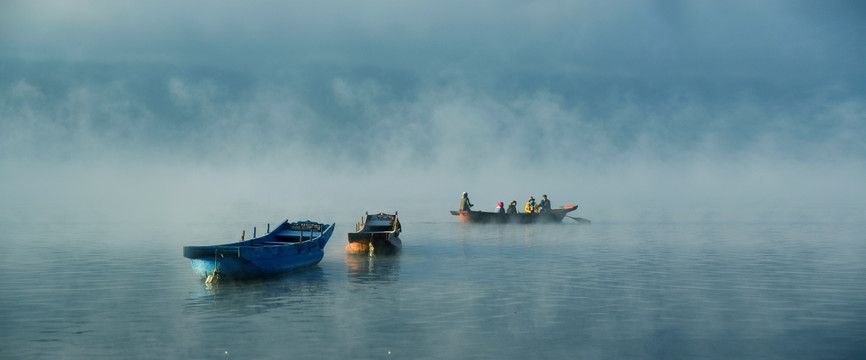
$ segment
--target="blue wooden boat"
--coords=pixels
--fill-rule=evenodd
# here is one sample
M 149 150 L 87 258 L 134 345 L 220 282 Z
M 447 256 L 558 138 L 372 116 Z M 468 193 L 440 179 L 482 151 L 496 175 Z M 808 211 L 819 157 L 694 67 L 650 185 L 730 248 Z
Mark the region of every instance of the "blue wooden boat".
M 245 241 L 220 245 L 198 246 L 184 246 L 183 251 L 184 257 L 191 259 L 191 264 L 194 271 L 209 282 L 218 279 L 242 279 L 271 276 L 318 263 L 324 256 L 323 250 L 333 232 L 335 224 L 328 225 L 310 221 L 287 222 L 287 220 L 266 235 Z

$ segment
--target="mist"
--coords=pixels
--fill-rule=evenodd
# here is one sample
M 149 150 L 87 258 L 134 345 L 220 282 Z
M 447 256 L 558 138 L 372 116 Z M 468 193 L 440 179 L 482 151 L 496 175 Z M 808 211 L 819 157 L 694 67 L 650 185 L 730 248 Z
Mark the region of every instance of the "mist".
M 858 2 L 751 2 L 649 4 L 642 2 L 419 2 L 408 4 L 387 1 L 217 5 L 206 2 L 133 4 L 89 0 L 70 8 L 61 1 L 10 2 L 0 6 L 0 219 L 19 221 L 185 221 L 216 220 L 271 221 L 296 217 L 350 223 L 366 211 L 400 212 L 404 219 L 445 222 L 464 190 L 480 210 L 491 210 L 497 201 L 523 203 L 528 196 L 549 195 L 554 205 L 579 204 L 578 215 L 596 221 L 862 221 L 866 199 L 866 74 L 862 65 L 866 59 L 866 9 Z

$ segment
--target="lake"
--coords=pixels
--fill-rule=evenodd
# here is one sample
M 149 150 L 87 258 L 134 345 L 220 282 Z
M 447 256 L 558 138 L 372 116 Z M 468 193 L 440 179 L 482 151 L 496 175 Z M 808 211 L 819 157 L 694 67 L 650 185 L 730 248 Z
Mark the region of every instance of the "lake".
M 533 359 L 734 359 L 866 359 L 866 225 L 859 223 L 787 223 L 783 222 L 681 223 L 669 222 L 536 225 L 469 225 L 452 219 L 439 222 L 414 222 L 403 218 L 403 251 L 394 257 L 347 256 L 343 249 L 353 224 L 339 222 L 319 265 L 273 279 L 205 285 L 182 256 L 182 246 L 238 241 L 242 230 L 251 233 L 250 224 L 230 222 L 161 224 L 139 223 L 44 223 L 4 222 L 0 245 L 0 357 L 7 359 L 270 359 Z

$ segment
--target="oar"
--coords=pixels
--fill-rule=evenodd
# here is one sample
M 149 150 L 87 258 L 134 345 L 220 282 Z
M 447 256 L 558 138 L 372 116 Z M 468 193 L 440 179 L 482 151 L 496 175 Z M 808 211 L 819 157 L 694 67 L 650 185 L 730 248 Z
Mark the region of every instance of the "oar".
M 587 224 L 592 222 L 590 220 L 578 217 L 574 217 L 566 215 L 566 217 L 573 219 L 580 223 L 584 223 Z

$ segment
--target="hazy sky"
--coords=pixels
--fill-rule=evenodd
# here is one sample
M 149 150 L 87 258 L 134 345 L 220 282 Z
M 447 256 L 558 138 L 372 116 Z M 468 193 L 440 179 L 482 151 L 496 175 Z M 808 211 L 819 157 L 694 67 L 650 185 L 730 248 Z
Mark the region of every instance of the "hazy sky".
M 853 219 L 866 202 L 866 4 L 861 1 L 249 1 L 6 1 L 0 3 L 0 218 L 20 220 L 66 217 L 73 219 L 196 219 L 212 216 L 258 219 L 312 217 L 348 223 L 365 211 L 401 211 L 424 220 L 446 220 L 462 191 L 468 191 L 479 209 L 492 209 L 497 201 L 523 200 L 546 192 L 556 205 L 580 203 L 579 215 L 595 220 L 680 218 L 673 214 L 688 214 L 702 219 L 789 216 L 801 219 L 818 215 Z

